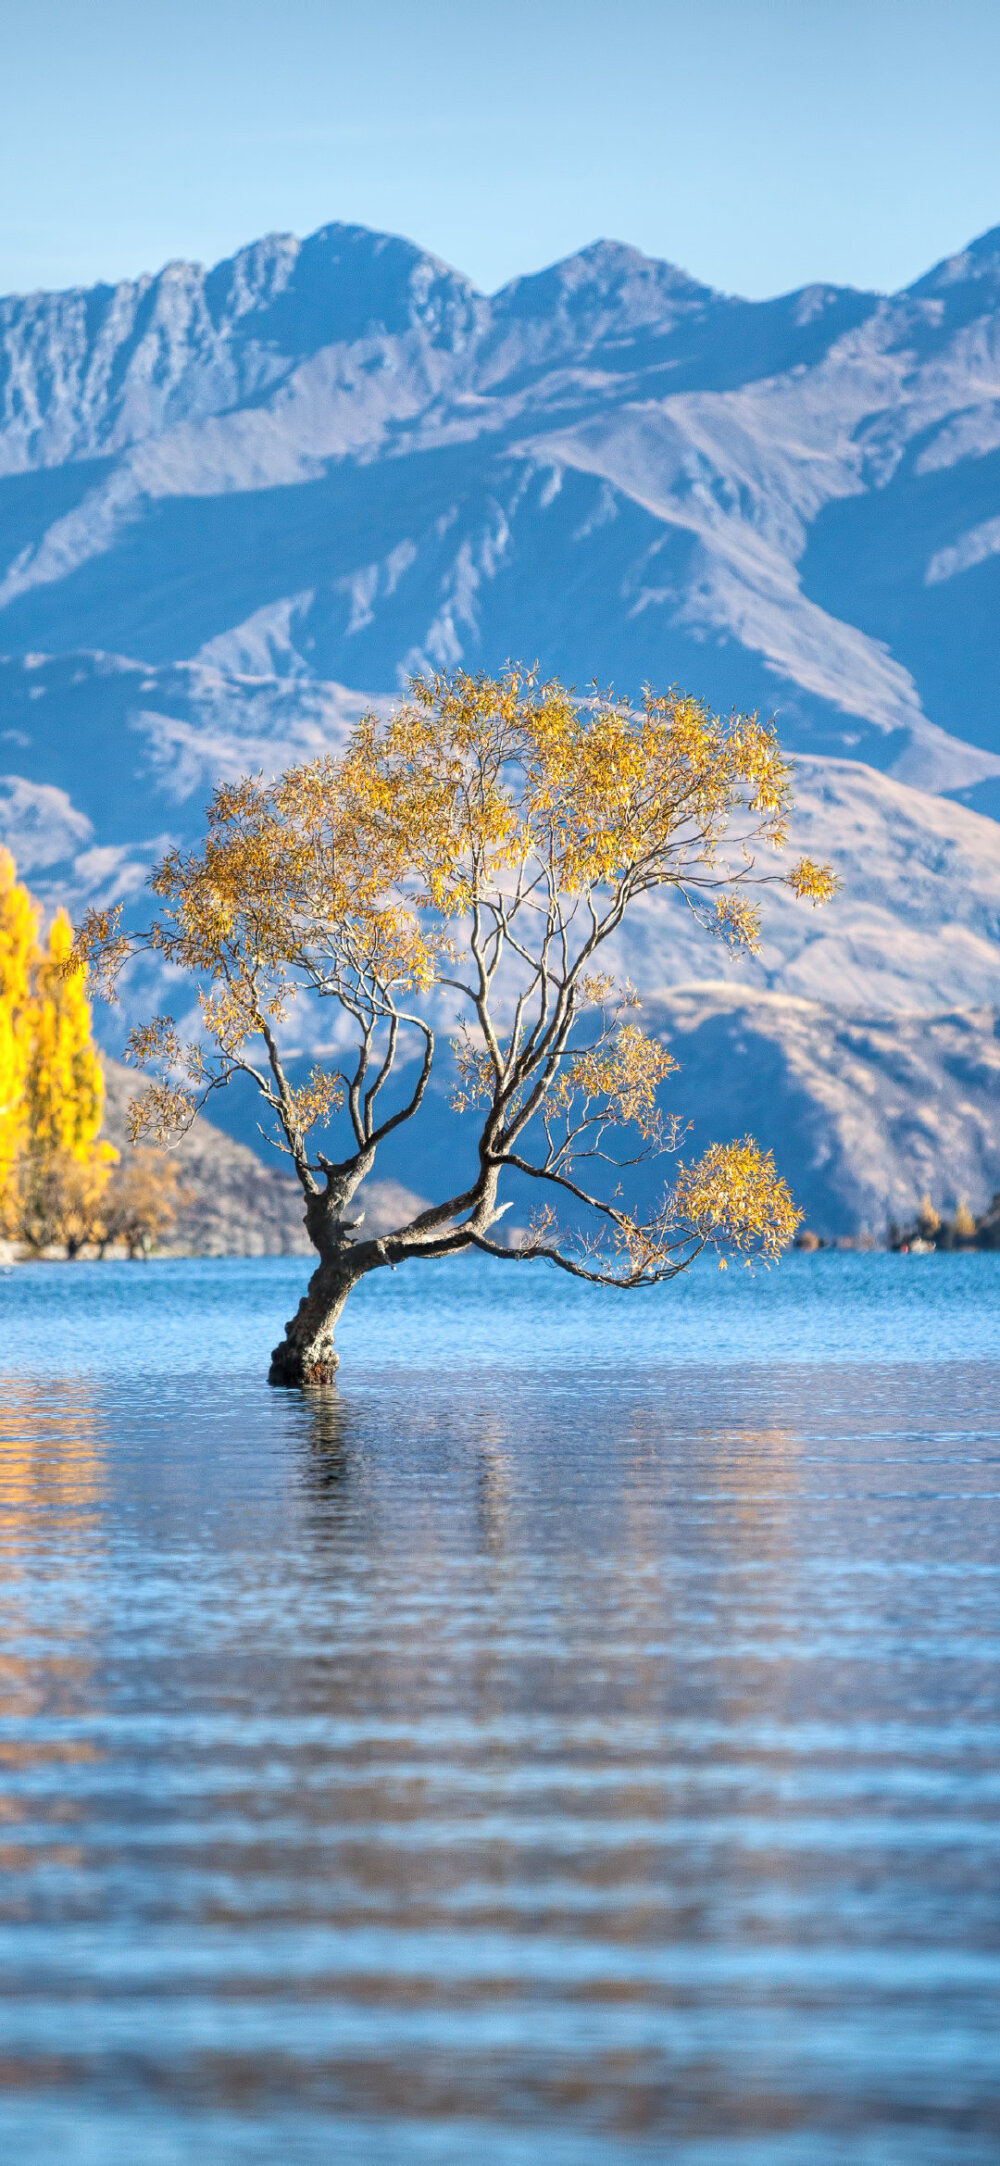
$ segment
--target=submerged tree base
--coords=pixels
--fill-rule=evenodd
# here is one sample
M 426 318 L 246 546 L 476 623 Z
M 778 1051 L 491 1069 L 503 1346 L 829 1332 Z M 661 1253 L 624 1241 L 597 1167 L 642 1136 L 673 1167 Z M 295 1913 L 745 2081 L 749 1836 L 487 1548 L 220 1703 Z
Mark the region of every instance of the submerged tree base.
M 268 1381 L 271 1385 L 290 1388 L 331 1384 L 334 1380 L 340 1359 L 333 1349 L 321 1356 L 306 1357 L 299 1348 L 283 1341 L 272 1350 Z
M 272 1350 L 268 1381 L 273 1385 L 291 1388 L 331 1384 L 340 1362 L 334 1343 L 335 1329 L 355 1277 L 344 1269 L 343 1260 L 339 1257 L 335 1262 L 323 1261 L 314 1272 L 295 1315 L 286 1321 L 284 1338 Z

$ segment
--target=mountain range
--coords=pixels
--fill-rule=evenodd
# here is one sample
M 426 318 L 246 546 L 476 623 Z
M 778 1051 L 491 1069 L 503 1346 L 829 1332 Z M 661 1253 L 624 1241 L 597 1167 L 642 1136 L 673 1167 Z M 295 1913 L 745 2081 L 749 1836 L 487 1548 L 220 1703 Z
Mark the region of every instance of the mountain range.
M 686 1093 L 720 1122 L 719 1046 L 741 1076 L 734 1110 L 772 1131 L 777 1060 L 788 1119 L 774 1140 L 821 1230 L 847 1232 L 929 1185 L 980 1204 L 1000 1178 L 994 1023 L 1000 955 L 1000 485 L 1000 227 L 893 297 L 821 285 L 766 303 L 728 296 L 608 240 L 490 297 L 405 240 L 335 224 L 304 241 L 272 235 L 208 271 L 183 263 L 130 283 L 0 301 L 0 830 L 38 892 L 70 902 L 135 890 L 165 839 L 190 837 L 215 776 L 284 762 L 336 740 L 364 705 L 392 699 L 414 670 L 529 659 L 577 684 L 681 684 L 713 703 L 775 713 L 783 742 L 797 755 L 798 841 L 838 863 L 845 889 L 825 916 L 769 905 L 763 958 L 738 972 L 663 903 L 644 911 L 621 957 L 684 1052 Z M 863 1146 L 850 1106 L 868 1105 Z M 929 1091 L 936 1120 L 919 1127 Z

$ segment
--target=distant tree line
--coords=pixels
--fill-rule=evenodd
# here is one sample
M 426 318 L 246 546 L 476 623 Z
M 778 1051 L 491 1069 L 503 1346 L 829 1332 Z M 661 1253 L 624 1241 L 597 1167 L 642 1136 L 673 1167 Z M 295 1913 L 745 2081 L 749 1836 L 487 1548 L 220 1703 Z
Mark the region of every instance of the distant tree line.
M 157 1150 L 120 1153 L 100 1136 L 104 1097 L 102 1069 L 92 1036 L 91 1013 L 80 975 L 66 971 L 74 934 L 65 910 L 57 911 L 44 938 L 40 931 L 41 910 L 16 876 L 14 860 L 0 850 L 0 1232 L 38 1256 L 59 1249 L 70 1259 L 89 1249 L 101 1257 L 112 1245 L 142 1257 L 172 1229 L 181 1195 L 177 1166 Z
M 912 1220 L 905 1224 L 889 1219 L 884 1246 L 893 1253 L 928 1253 L 933 1250 L 950 1251 L 1000 1249 L 1000 1194 L 998 1190 L 985 1211 L 976 1217 L 965 1200 L 959 1200 L 950 1219 L 939 1214 L 927 1193 L 922 1196 Z M 829 1241 L 804 1227 L 795 1238 L 795 1248 L 809 1253 L 828 1248 L 874 1250 L 881 1245 L 871 1234 Z
M 963 1199 L 959 1201 L 951 1219 L 939 1215 L 926 1192 L 921 1199 L 913 1222 L 906 1227 L 889 1220 L 886 1246 L 898 1253 L 931 1248 L 946 1251 L 977 1249 L 1000 1249 L 1000 1192 L 996 1192 L 986 1211 L 976 1217 Z

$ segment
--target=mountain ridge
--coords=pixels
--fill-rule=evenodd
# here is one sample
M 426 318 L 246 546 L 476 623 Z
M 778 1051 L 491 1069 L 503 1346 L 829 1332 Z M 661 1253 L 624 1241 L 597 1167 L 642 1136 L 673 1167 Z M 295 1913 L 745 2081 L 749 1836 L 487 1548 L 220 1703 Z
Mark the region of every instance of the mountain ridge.
M 9 652 L 102 649 L 157 663 L 205 654 L 228 667 L 397 690 L 412 667 L 496 664 L 509 652 L 540 651 L 567 677 L 686 680 L 718 705 L 775 706 L 796 745 L 873 756 L 901 731 L 927 744 L 923 778 L 936 788 L 992 788 L 1000 777 L 1000 708 L 986 654 L 956 693 L 919 636 L 926 603 L 950 620 L 972 581 L 995 583 L 1000 512 L 998 245 L 992 233 L 894 297 L 817 284 L 764 303 L 723 295 L 619 242 L 603 241 L 488 296 L 410 242 L 332 223 L 304 242 L 276 235 L 205 271 L 179 263 L 142 282 L 0 304 L 0 646 Z M 861 521 L 866 561 L 881 563 L 886 516 L 896 521 L 888 571 L 859 594 L 835 521 Z M 921 497 L 923 527 L 911 517 L 912 481 L 940 477 Z M 948 754 L 937 733 L 973 745 L 979 759 Z M 972 495 L 976 517 L 963 530 L 962 503 Z

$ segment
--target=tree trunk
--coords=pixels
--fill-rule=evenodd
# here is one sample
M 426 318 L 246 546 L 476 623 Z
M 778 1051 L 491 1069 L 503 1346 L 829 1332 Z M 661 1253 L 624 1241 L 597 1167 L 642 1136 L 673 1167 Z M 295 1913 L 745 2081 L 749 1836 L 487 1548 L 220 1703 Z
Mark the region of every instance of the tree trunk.
M 334 1331 L 348 1294 L 359 1273 L 350 1274 L 339 1261 L 322 1261 L 314 1272 L 296 1313 L 286 1324 L 284 1338 L 272 1351 L 268 1382 L 274 1385 L 291 1387 L 328 1384 L 333 1381 L 339 1359 L 334 1346 Z
M 332 1383 L 339 1359 L 334 1347 L 334 1331 L 350 1289 L 370 1269 L 384 1260 L 377 1245 L 370 1242 L 355 1246 L 352 1237 L 361 1219 L 350 1220 L 343 1215 L 363 1178 L 368 1174 L 374 1161 L 374 1147 L 367 1147 L 342 1166 L 325 1165 L 325 1187 L 307 1189 L 304 1223 L 320 1259 L 294 1317 L 286 1322 L 285 1337 L 272 1351 L 268 1382 L 274 1385 L 294 1387 Z

